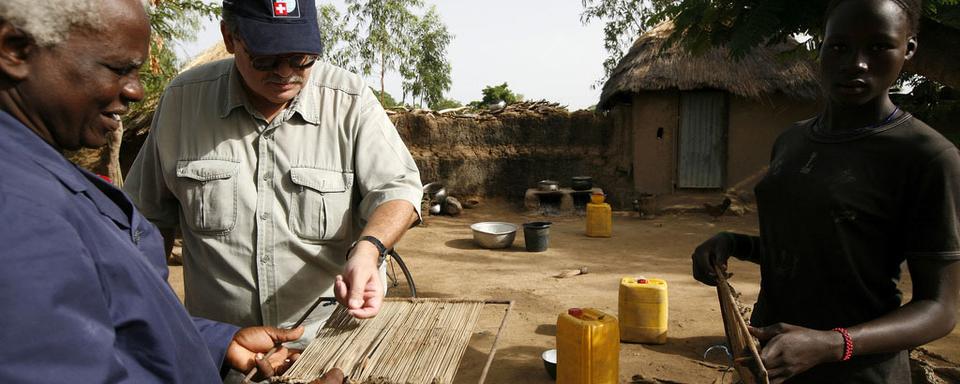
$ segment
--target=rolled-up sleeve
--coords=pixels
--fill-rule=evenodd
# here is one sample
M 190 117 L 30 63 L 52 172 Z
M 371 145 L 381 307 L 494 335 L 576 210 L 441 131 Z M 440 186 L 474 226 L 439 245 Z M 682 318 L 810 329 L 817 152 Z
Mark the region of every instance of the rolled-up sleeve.
M 172 228 L 177 225 L 179 214 L 179 203 L 168 187 L 164 177 L 164 170 L 159 153 L 159 143 L 163 124 L 172 118 L 171 114 L 175 114 L 171 109 L 173 95 L 169 95 L 170 89 L 161 99 L 152 121 L 151 130 L 147 138 L 124 181 L 123 189 L 130 197 L 136 206 L 147 219 L 160 228 Z
M 373 92 L 366 88 L 361 94 L 361 110 L 358 120 L 358 133 L 355 145 L 355 171 L 362 198 L 359 209 L 360 218 L 365 222 L 381 204 L 393 200 L 402 200 L 410 202 L 419 216 L 421 212 L 422 184 L 417 166 L 393 124 L 389 119 Z

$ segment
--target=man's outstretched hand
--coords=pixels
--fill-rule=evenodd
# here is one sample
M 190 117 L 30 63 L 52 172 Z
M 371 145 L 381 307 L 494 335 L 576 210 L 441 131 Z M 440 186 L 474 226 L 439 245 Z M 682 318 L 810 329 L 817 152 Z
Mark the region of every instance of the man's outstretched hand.
M 356 245 L 348 259 L 343 274 L 336 277 L 335 288 L 335 295 L 339 303 L 347 308 L 349 314 L 356 318 L 372 318 L 378 314 L 384 297 L 383 286 L 380 280 L 380 274 L 378 266 L 379 253 L 376 247 L 365 241 L 361 241 Z

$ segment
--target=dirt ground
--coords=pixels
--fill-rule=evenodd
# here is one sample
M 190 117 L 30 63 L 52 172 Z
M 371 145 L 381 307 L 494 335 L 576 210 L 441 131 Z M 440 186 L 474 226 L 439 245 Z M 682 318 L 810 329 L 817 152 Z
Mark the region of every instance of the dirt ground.
M 669 341 L 663 345 L 620 344 L 620 382 L 628 383 L 731 383 L 733 374 L 724 374 L 724 359 L 714 353 L 705 361 L 702 354 L 708 347 L 725 342 L 715 289 L 698 283 L 690 275 L 690 254 L 697 244 L 721 230 L 757 233 L 757 218 L 754 213 L 739 217 L 727 215 L 715 221 L 701 213 L 662 215 L 648 221 L 624 212 L 615 212 L 613 238 L 589 238 L 584 235 L 584 218 L 576 216 L 543 216 L 518 214 L 515 206 L 494 202 L 488 202 L 457 217 L 427 217 L 425 225 L 412 229 L 396 248 L 412 271 L 420 297 L 459 297 L 514 300 L 515 304 L 503 333 L 486 383 L 551 383 L 539 356 L 544 350 L 555 348 L 556 317 L 570 307 L 593 307 L 612 314 L 617 313 L 618 287 L 620 277 L 641 276 L 666 279 L 669 291 Z M 474 245 L 469 224 L 482 221 L 517 222 L 551 220 L 549 250 L 539 253 L 526 253 L 521 230 L 511 248 L 500 250 L 481 249 Z M 475 383 L 485 363 L 505 306 L 490 305 L 486 308 L 470 347 L 463 358 L 456 383 Z M 759 275 L 757 266 L 733 260 L 729 269 L 735 275 L 730 281 L 743 295 L 741 301 L 752 304 L 758 292 Z M 948 336 L 926 346 L 927 350 L 954 362 L 960 361 L 960 332 L 960 327 Z M 560 271 L 588 267 L 589 274 L 560 279 L 552 277 Z M 182 274 L 179 267 L 171 267 L 171 283 L 178 292 L 182 292 Z M 387 296 L 403 296 L 408 294 L 401 277 L 401 286 L 391 290 Z M 909 300 L 909 279 L 906 275 L 903 286 Z

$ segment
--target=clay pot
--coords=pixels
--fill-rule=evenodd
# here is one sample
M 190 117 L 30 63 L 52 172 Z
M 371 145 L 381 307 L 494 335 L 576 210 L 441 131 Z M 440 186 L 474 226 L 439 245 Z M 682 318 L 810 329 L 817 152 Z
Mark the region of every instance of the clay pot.
M 576 176 L 572 177 L 571 188 L 576 191 L 582 191 L 589 190 L 593 188 L 592 177 L 588 176 Z

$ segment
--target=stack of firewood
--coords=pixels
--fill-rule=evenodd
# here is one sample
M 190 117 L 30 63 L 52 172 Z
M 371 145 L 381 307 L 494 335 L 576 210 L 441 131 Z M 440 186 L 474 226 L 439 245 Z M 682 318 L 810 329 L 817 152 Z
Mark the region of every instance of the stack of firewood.
M 567 106 L 544 100 L 537 101 L 523 101 L 507 105 L 501 108 L 481 108 L 479 109 L 468 106 L 446 109 L 438 111 L 434 111 L 427 109 L 409 109 L 405 107 L 398 107 L 387 110 L 387 115 L 394 115 L 400 113 L 425 114 L 436 116 L 450 116 L 460 118 L 469 118 L 480 119 L 491 118 L 502 113 L 509 112 L 520 114 L 536 113 L 537 114 L 568 113 Z

